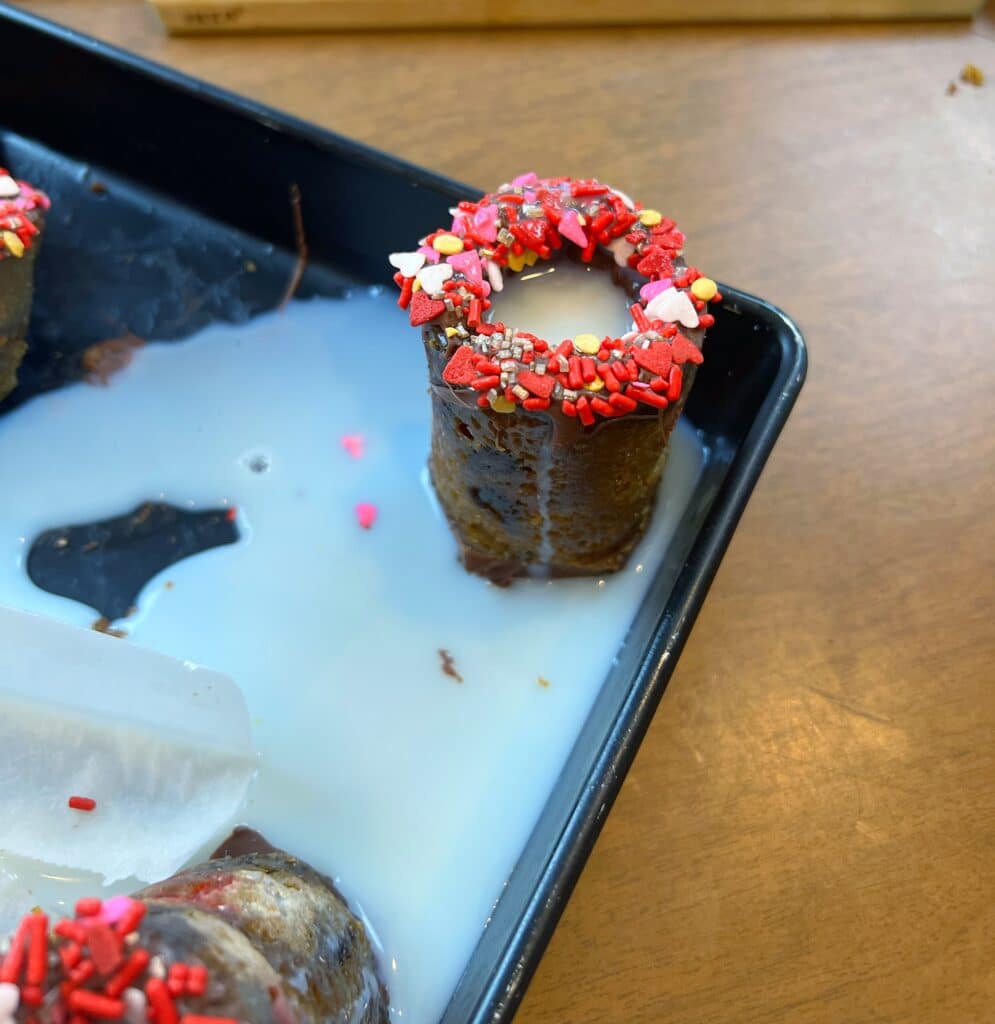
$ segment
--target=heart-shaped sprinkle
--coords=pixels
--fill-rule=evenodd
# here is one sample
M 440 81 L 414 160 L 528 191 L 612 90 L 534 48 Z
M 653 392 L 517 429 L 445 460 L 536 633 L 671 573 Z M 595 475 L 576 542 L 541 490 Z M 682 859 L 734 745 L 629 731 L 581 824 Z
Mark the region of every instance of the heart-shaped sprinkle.
M 659 319 L 666 323 L 679 322 L 687 328 L 693 328 L 698 326 L 699 322 L 698 314 L 686 292 L 671 288 L 654 297 L 647 306 L 646 315 L 651 320 Z
M 0 198 L 14 198 L 20 194 L 20 188 L 16 181 L 9 175 L 0 175 Z
M 445 303 L 441 300 L 432 299 L 425 291 L 419 291 L 413 294 L 409 309 L 410 325 L 415 326 L 420 326 L 434 319 L 446 311 Z
M 549 398 L 555 387 L 555 380 L 550 375 L 541 375 L 527 370 L 523 370 L 518 373 L 517 378 L 518 383 L 532 394 L 541 398 Z
M 655 246 L 648 246 L 643 252 L 639 261 L 636 266 L 636 271 L 646 277 L 659 278 L 670 277 L 673 273 L 673 264 L 669 253 L 662 248 Z
M 577 212 L 572 209 L 568 209 L 564 213 L 558 226 L 560 234 L 580 247 L 585 248 L 589 241 L 580 225 Z
M 640 367 L 657 376 L 666 376 L 670 369 L 672 362 L 671 346 L 664 342 L 654 342 L 646 349 L 635 349 L 632 353 L 633 358 Z
M 634 246 L 626 240 L 624 236 L 615 239 L 605 247 L 613 254 L 616 264 L 621 267 L 627 266 L 628 260 L 635 250 Z
M 489 282 L 495 292 L 501 292 L 503 289 L 503 278 L 500 266 L 495 262 L 490 260 L 486 260 L 485 265 Z
M 651 281 L 641 287 L 640 292 L 640 296 L 644 302 L 649 302 L 657 295 L 673 286 L 673 281 L 669 278 L 665 278 L 658 281 Z
M 466 386 L 477 377 L 478 373 L 474 365 L 474 351 L 468 346 L 464 345 L 459 347 L 450 359 L 443 372 L 443 380 L 453 386 Z
M 440 261 L 441 257 L 440 253 L 430 246 L 426 245 L 421 247 L 417 250 L 420 254 L 424 255 L 428 263 L 437 263 Z
M 417 278 L 423 290 L 431 296 L 441 292 L 443 283 L 453 276 L 453 267 L 447 263 L 424 266 L 418 273 Z
M 406 278 L 415 276 L 424 265 L 426 261 L 425 255 L 420 252 L 397 252 L 389 254 L 389 264 L 396 269 Z
M 533 171 L 534 172 L 527 172 L 513 179 L 512 184 L 513 187 L 523 187 L 537 184 L 539 179 L 537 173 Z
M 460 238 L 465 237 L 467 226 L 467 222 L 462 214 L 458 214 L 454 218 L 452 223 L 451 232 Z
M 674 338 L 671 347 L 672 358 L 675 363 L 682 364 L 686 362 L 690 362 L 694 364 L 701 364 L 703 361 L 703 356 L 699 349 L 686 337 L 679 332 Z
M 475 251 L 471 250 L 447 257 L 447 263 L 456 271 L 460 273 L 473 284 L 481 285 L 483 281 L 483 272 L 479 255 Z

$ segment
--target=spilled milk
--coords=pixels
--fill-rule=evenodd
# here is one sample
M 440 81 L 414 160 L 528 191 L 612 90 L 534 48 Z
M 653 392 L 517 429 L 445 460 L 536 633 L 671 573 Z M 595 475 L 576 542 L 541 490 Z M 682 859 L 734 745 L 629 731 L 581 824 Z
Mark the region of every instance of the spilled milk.
M 371 290 L 345 300 L 312 300 L 237 326 L 214 326 L 183 342 L 147 346 L 107 389 L 76 385 L 35 399 L 0 421 L 0 602 L 85 626 L 96 618 L 92 610 L 34 587 L 23 565 L 32 540 L 45 528 L 120 514 L 151 498 L 190 508 L 237 507 L 242 540 L 171 566 L 144 588 L 126 640 L 229 673 L 246 693 L 261 761 L 242 820 L 335 878 L 367 917 L 380 944 L 396 1020 L 428 1024 L 439 1018 L 607 673 L 650 577 L 678 522 L 701 468 L 701 449 L 690 427 L 675 431 L 660 502 L 649 533 L 624 571 L 606 580 L 521 581 L 505 591 L 464 572 L 424 479 L 430 414 L 421 346 L 390 297 Z M 51 905 L 74 899 L 93 884 L 67 870 L 45 880 L 31 865 L 0 857 L 0 876 L 14 877 L 30 899 Z M 371 530 L 360 529 L 353 510 L 358 502 L 375 502 L 380 512 Z M 354 459 L 339 442 L 343 434 L 363 434 L 366 454 Z M 440 650 L 449 652 L 463 683 L 441 671 Z M 563 658 L 570 649 L 582 649 L 584 658 Z

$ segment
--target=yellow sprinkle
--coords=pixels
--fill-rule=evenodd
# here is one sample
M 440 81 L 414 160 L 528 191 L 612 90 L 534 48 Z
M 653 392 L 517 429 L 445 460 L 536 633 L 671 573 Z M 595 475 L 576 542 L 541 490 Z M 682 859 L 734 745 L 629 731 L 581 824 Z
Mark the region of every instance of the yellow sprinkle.
M 508 253 L 508 268 L 515 272 L 520 272 L 523 268 L 525 264 L 525 259 L 524 255 L 516 255 L 513 253 Z
M 717 286 L 714 280 L 705 277 L 701 277 L 694 281 L 691 286 L 691 292 L 697 299 L 708 302 L 717 294 Z
M 651 209 L 646 209 L 640 212 L 640 220 L 643 225 L 652 227 L 659 224 L 662 220 L 662 215 L 659 211 Z
M 593 392 L 597 392 L 603 389 L 605 385 L 602 379 L 599 377 L 592 382 L 585 384 L 585 389 Z
M 531 267 L 535 264 L 538 258 L 538 254 L 532 250 L 525 250 L 524 257 L 526 265 Z
M 420 281 L 416 278 L 413 282 L 412 287 L 412 293 L 417 292 L 422 289 L 422 285 Z
M 459 332 L 455 327 L 445 327 L 445 333 L 448 339 L 454 336 Z
M 2 234 L 3 241 L 8 249 L 14 257 L 19 258 L 23 256 L 24 252 L 24 245 L 18 236 L 13 231 L 5 230 Z
M 972 63 L 967 63 L 963 68 L 960 75 L 961 80 L 966 83 L 976 86 L 983 86 L 985 79 L 983 71 L 976 65 Z
M 601 339 L 594 334 L 584 333 L 576 336 L 573 340 L 574 347 L 579 351 L 585 354 L 594 355 L 598 352 L 601 346 Z
M 450 234 L 444 234 L 436 237 L 433 241 L 433 248 L 437 251 L 445 255 L 453 255 L 462 252 L 464 247 L 463 241 L 457 236 Z
M 493 411 L 499 413 L 510 413 L 514 411 L 517 404 L 509 400 L 502 395 L 498 395 L 491 400 L 490 405 Z
M 587 219 L 582 213 L 578 213 L 577 217 L 577 221 L 580 226 L 585 226 L 587 223 Z

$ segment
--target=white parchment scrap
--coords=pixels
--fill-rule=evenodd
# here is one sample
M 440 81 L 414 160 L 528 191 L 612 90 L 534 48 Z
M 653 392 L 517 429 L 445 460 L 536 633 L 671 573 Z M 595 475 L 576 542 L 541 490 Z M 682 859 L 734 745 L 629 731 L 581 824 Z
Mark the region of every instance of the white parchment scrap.
M 248 711 L 240 689 L 227 676 L 136 647 L 126 641 L 0 607 L 0 851 L 100 874 L 108 883 L 131 876 L 151 882 L 169 876 L 238 816 L 255 768 Z M 86 813 L 68 808 L 72 794 L 96 799 L 96 810 Z

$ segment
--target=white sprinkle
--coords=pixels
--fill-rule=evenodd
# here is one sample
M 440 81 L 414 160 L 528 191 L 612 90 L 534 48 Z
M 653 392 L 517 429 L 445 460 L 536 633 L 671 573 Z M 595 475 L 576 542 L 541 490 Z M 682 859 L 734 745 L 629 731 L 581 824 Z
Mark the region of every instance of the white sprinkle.
M 0 983 L 0 1020 L 12 1020 L 14 1014 L 18 1009 L 20 997 L 20 991 L 17 985 L 6 982 Z
M 17 197 L 20 193 L 20 188 L 16 181 L 9 175 L 0 175 L 0 198 L 12 198 Z
M 148 973 L 154 977 L 161 979 L 165 979 L 167 975 L 166 969 L 163 961 L 160 956 L 156 956 L 151 959 L 147 969 Z
M 147 1001 L 143 992 L 135 988 L 126 988 L 122 994 L 125 1007 L 125 1019 L 128 1024 L 145 1024 L 146 1018 Z
M 529 392 L 525 388 L 520 385 L 515 385 L 512 389 L 513 392 L 519 399 L 524 400 L 529 397 Z

